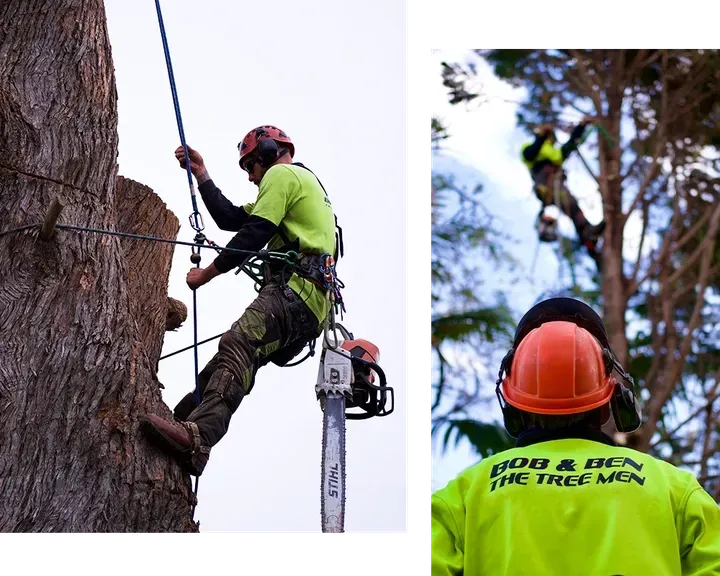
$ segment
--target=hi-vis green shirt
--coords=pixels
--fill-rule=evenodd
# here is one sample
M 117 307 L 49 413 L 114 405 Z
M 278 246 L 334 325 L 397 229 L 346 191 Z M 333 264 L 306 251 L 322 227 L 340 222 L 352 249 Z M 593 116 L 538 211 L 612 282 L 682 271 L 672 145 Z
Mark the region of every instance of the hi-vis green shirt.
M 565 438 L 512 449 L 493 456 L 468 469 L 432 496 L 432 576 L 462 575 L 467 576 L 617 576 L 720 575 L 720 508 L 698 483 L 693 475 L 643 453 L 586 439 Z
M 287 250 L 286 240 L 292 245 L 290 248 L 307 255 L 316 254 L 333 254 L 335 247 L 335 221 L 332 207 L 328 198 L 315 175 L 305 168 L 290 164 L 278 164 L 273 166 L 265 173 L 259 186 L 259 192 L 255 202 L 242 206 L 249 216 L 255 215 L 271 222 L 277 226 L 280 233 L 275 235 L 268 243 L 267 250 L 273 251 L 283 247 Z M 293 274 L 288 283 L 289 287 L 304 300 L 320 322 L 324 321 L 329 311 L 324 292 L 309 281 Z
M 276 164 L 268 169 L 261 180 L 256 200 L 241 207 L 236 206 L 226 198 L 210 179 L 199 185 L 199 191 L 213 219 L 220 229 L 238 232 L 228 244 L 227 248 L 256 251 L 266 246 L 269 251 L 294 251 L 309 255 L 333 254 L 335 250 L 335 219 L 331 204 L 320 183 L 313 173 L 300 165 L 286 164 Z M 329 311 L 329 305 L 322 290 L 311 282 L 293 274 L 288 282 L 289 287 L 302 298 L 322 324 Z M 243 263 L 244 255 L 223 250 L 214 261 L 215 268 L 222 274 Z

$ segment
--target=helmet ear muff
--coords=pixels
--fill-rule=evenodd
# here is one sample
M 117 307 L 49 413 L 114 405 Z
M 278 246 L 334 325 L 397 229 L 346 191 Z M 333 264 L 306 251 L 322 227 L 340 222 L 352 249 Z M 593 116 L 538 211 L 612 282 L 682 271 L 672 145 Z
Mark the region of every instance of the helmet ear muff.
M 508 434 L 513 438 L 517 438 L 524 429 L 521 411 L 508 403 L 505 399 L 501 390 L 501 385 L 505 375 L 509 375 L 515 350 L 512 347 L 501 361 L 500 369 L 496 383 L 496 394 L 503 416 L 504 426 Z
M 279 151 L 277 143 L 271 138 L 264 138 L 257 143 L 257 150 L 258 160 L 262 167 L 266 168 L 272 165 L 277 159 L 279 155 Z

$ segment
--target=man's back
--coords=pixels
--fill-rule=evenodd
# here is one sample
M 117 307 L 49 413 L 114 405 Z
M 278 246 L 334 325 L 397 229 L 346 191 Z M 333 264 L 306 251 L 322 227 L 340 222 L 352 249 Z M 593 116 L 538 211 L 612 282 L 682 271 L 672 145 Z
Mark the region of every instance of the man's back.
M 720 509 L 691 474 L 637 451 L 613 446 L 589 439 L 566 438 L 536 443 L 497 454 L 468 469 L 432 497 L 433 531 L 433 576 L 460 574 L 467 576 L 491 575 L 615 575 L 720 574 Z

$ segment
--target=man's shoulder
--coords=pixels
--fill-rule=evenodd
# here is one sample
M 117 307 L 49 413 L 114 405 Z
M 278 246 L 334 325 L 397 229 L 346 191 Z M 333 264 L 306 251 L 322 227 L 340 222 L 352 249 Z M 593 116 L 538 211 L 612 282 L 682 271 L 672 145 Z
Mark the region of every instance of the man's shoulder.
M 300 166 L 292 164 L 275 164 L 268 169 L 263 178 L 263 182 L 267 185 L 272 184 L 293 183 L 302 186 L 317 180 L 310 171 Z

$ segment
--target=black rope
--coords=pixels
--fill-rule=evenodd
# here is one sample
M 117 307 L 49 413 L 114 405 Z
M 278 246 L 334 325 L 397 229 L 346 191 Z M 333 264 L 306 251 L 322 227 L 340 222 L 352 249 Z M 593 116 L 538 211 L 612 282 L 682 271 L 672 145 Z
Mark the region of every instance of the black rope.
M 0 236 L 2 236 L 10 233 L 22 231 L 34 228 L 40 228 L 41 225 L 37 224 L 29 224 L 31 225 L 27 225 L 12 229 L 3 231 L 0 231 Z
M 232 253 L 242 254 L 248 256 L 253 256 L 267 261 L 280 260 L 288 262 L 288 259 L 293 257 L 288 253 L 265 251 L 254 251 L 230 248 L 228 247 L 220 247 L 213 243 L 207 245 L 164 238 L 93 228 L 70 225 L 56 224 L 54 228 L 76 231 L 90 232 L 115 236 L 167 243 L 178 245 L 189 246 L 197 249 L 210 246 L 218 252 L 226 251 Z M 31 224 L 0 232 L 0 236 L 15 232 L 23 231 L 34 228 L 40 228 L 43 224 Z
M 195 347 L 194 343 L 193 345 L 188 346 L 179 350 L 173 352 L 160 357 L 159 360 L 165 359 L 180 353 L 186 351 Z M 221 337 L 225 332 L 222 333 L 197 343 L 198 346 L 205 343 L 212 341 Z

